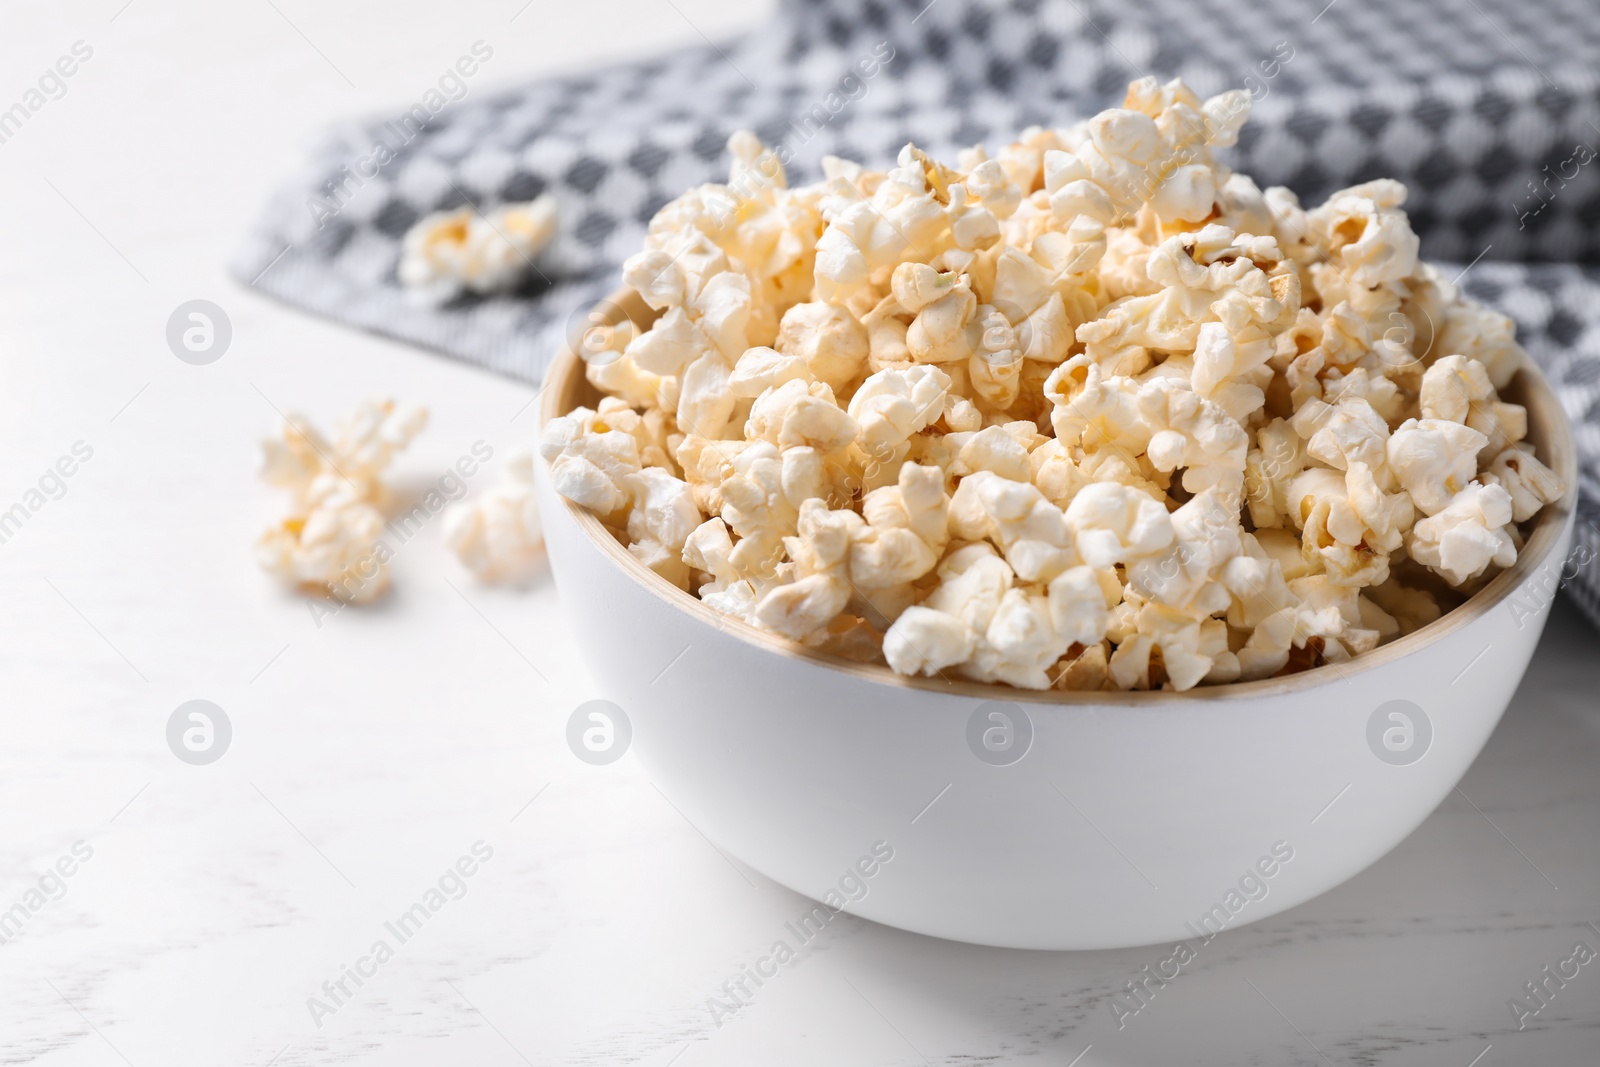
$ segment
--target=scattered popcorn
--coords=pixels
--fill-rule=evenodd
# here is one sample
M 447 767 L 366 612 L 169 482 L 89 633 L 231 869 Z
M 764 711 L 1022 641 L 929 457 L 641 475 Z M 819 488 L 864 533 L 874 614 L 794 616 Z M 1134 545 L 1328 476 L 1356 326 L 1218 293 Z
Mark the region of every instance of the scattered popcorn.
M 339 421 L 331 442 L 299 415 L 288 415 L 278 437 L 263 441 L 263 480 L 292 491 L 290 516 L 264 533 L 255 549 L 261 567 L 291 586 L 315 590 L 345 602 L 363 603 L 379 597 L 389 586 L 387 565 L 392 553 L 383 538 L 389 494 L 380 477 L 393 459 L 426 425 L 427 410 L 386 400 L 367 402 Z
M 380 540 L 385 524 L 381 513 L 363 499 L 358 492 L 335 475 L 324 474 L 313 479 L 304 497 L 304 513 L 294 515 L 264 533 L 255 551 L 262 568 L 294 587 L 317 589 L 345 602 L 364 603 L 379 597 L 388 587 L 388 553 Z
M 391 401 L 369 401 L 339 420 L 333 440 L 326 439 L 301 416 L 289 413 L 278 437 L 263 441 L 262 478 L 270 484 L 289 489 L 294 495 L 294 507 L 304 510 L 311 483 L 321 474 L 333 473 L 349 483 L 359 497 L 381 508 L 386 504 L 386 492 L 379 478 L 395 453 L 407 446 L 426 424 L 427 410 L 413 405 L 398 406 Z
M 617 329 L 585 373 L 606 399 L 549 422 L 540 446 L 558 492 L 596 513 L 646 566 L 720 611 L 832 654 L 914 675 L 957 677 L 1034 689 L 1180 689 L 1274 676 L 1347 660 L 1434 621 L 1495 569 L 1515 563 L 1523 524 L 1567 490 L 1527 443 L 1527 412 L 1501 398 L 1523 361 L 1508 319 L 1471 304 L 1418 254 L 1399 182 L 1368 181 L 1307 209 L 1285 188 L 1261 189 L 1211 155 L 1235 143 L 1251 100 L 1237 91 L 1202 100 L 1183 83 L 1133 82 L 1122 106 L 1067 128 L 1032 128 L 993 157 L 974 147 L 952 169 L 908 144 L 884 172 L 829 157 L 820 184 L 790 188 L 776 157 L 748 132 L 732 136 L 730 182 L 692 190 L 660 210 L 623 277 L 660 315 L 650 327 Z M 321 469 L 287 440 L 278 461 L 288 481 Z
M 527 203 L 503 205 L 485 214 L 470 205 L 453 211 L 430 214 L 419 221 L 405 234 L 397 275 L 401 283 L 424 303 L 444 304 L 465 292 L 483 295 L 512 289 L 532 267 L 533 262 L 555 234 L 557 218 L 555 198 L 549 193 Z
M 443 516 L 444 539 L 464 565 L 486 583 L 522 583 L 531 576 L 544 554 L 541 526 L 536 508 L 533 475 L 533 453 L 527 449 L 511 454 L 502 465 L 499 481 L 475 500 L 451 506 Z

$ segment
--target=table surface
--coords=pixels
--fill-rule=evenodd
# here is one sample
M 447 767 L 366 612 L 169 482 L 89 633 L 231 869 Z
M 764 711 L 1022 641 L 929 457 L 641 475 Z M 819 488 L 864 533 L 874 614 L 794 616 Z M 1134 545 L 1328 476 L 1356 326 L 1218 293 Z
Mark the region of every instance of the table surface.
M 1511 710 L 1457 793 L 1387 858 L 1323 898 L 1221 937 L 1139 1014 L 1118 1024 L 1108 1002 L 1157 952 L 1026 953 L 944 943 L 843 917 L 734 1016 L 714 1022 L 706 1001 L 804 908 L 797 895 L 727 863 L 657 793 L 631 758 L 601 769 L 578 763 L 562 743 L 567 712 L 591 694 L 547 578 L 524 592 L 480 588 L 446 554 L 435 522 L 402 547 L 386 602 L 321 618 L 254 568 L 248 547 L 283 503 L 254 477 L 258 441 L 288 409 L 325 423 L 369 395 L 427 401 L 433 423 L 395 468 L 401 492 L 420 492 L 480 438 L 501 450 L 530 438 L 529 387 L 300 315 L 227 280 L 221 269 L 255 212 L 325 122 L 410 100 L 477 38 L 492 42 L 500 82 L 712 36 L 760 15 L 685 0 L 563 5 L 481 0 L 441 4 L 101 0 L 71 5 L 11 0 L 0 36 L 0 110 L 81 39 L 93 57 L 0 151 L 0 195 L 9 206 L 0 264 L 2 511 L 77 445 L 93 454 L 0 548 L 0 688 L 9 706 L 0 769 L 0 912 L 22 903 L 25 921 L 0 948 L 0 1060 L 58 1065 L 378 1063 L 902 1064 L 1037 1061 L 1064 1064 L 1594 1064 L 1600 1043 L 1600 972 L 1586 966 L 1520 1031 L 1507 1002 L 1581 941 L 1600 948 L 1600 720 L 1595 633 L 1561 604 Z M 225 358 L 205 368 L 179 363 L 163 340 L 171 310 L 196 297 L 224 306 L 235 334 Z M 225 709 L 234 739 L 220 763 L 190 767 L 167 749 L 166 722 L 179 703 L 199 697 Z M 488 857 L 404 944 L 385 930 L 475 846 Z M 383 937 L 398 947 L 346 996 L 326 992 Z

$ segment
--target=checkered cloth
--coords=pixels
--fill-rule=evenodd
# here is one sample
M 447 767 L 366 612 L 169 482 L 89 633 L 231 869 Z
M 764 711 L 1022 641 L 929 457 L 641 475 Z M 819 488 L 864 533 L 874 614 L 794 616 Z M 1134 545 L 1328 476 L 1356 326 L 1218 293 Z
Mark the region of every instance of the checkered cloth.
M 301 178 L 274 201 L 233 266 L 236 277 L 291 304 L 532 381 L 585 310 L 617 284 L 620 261 L 639 248 L 645 224 L 660 207 L 691 185 L 726 178 L 726 137 L 741 127 L 792 150 L 791 178 L 816 181 L 824 154 L 885 166 L 908 139 L 940 156 L 976 142 L 1002 143 L 1030 124 L 1062 125 L 1115 103 L 1135 76 L 1181 77 L 1203 95 L 1244 87 L 1257 99 L 1232 162 L 1262 185 L 1285 184 L 1313 204 L 1338 188 L 1382 176 L 1399 178 L 1413 191 L 1407 207 L 1427 258 L 1469 266 L 1462 284 L 1473 296 L 1515 317 L 1522 341 L 1548 370 L 1580 435 L 1584 483 L 1578 535 L 1600 553 L 1600 51 L 1600 7 L 1592 0 L 1386 0 L 1293 0 L 1267 5 L 1211 0 L 932 0 L 785 0 L 773 22 L 730 41 L 443 105 L 416 136 L 400 146 L 391 115 L 334 130 Z M 402 235 L 423 214 L 468 203 L 483 209 L 549 191 L 557 197 L 562 227 L 523 291 L 428 310 L 409 302 L 394 277 Z M 1578 599 L 1600 621 L 1600 568 L 1589 566 L 1574 583 Z M 399 152 L 359 184 L 348 176 L 381 140 Z M 893 55 L 871 78 L 860 78 L 858 60 Z

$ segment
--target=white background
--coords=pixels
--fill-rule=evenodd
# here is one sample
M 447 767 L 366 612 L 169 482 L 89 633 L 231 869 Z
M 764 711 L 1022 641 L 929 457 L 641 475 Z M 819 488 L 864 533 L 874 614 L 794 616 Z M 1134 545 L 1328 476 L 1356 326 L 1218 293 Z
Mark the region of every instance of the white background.
M 906 1064 L 967 1062 L 1299 1064 L 1593 1064 L 1600 1041 L 1600 963 L 1586 968 L 1519 1034 L 1506 1001 L 1580 939 L 1600 950 L 1600 789 L 1595 634 L 1563 604 L 1507 718 L 1457 794 L 1389 857 L 1326 897 L 1210 943 L 1194 966 L 1119 1032 L 1107 998 L 1163 951 L 1023 954 L 937 942 L 842 917 L 719 1029 L 705 1001 L 806 909 L 800 898 L 724 860 L 664 802 L 629 758 L 607 769 L 580 765 L 561 740 L 567 713 L 590 694 L 547 579 L 524 593 L 480 588 L 443 551 L 436 522 L 401 550 L 387 601 L 320 620 L 253 567 L 249 545 L 284 503 L 254 477 L 259 439 L 290 409 L 325 425 L 364 397 L 425 401 L 433 423 L 394 469 L 401 492 L 421 492 L 480 438 L 500 452 L 531 437 L 530 388 L 301 315 L 230 282 L 221 270 L 256 212 L 326 122 L 412 101 L 479 38 L 496 50 L 472 91 L 723 34 L 765 11 L 684 0 L 580 4 L 509 0 L 425 4 L 166 0 L 8 1 L 0 18 L 0 110 L 81 39 L 94 56 L 0 151 L 0 511 L 81 439 L 94 456 L 1 550 L 0 911 L 80 839 L 94 855 L 0 952 L 0 1060 L 61 1065 L 380 1063 Z M 480 839 L 495 852 L 454 900 L 320 1028 L 306 1003 Z M 194 297 L 219 303 L 233 320 L 233 347 L 211 367 L 180 364 L 163 340 L 168 314 Z M 164 743 L 168 715 L 193 697 L 219 703 L 234 724 L 232 749 L 210 768 L 181 764 Z

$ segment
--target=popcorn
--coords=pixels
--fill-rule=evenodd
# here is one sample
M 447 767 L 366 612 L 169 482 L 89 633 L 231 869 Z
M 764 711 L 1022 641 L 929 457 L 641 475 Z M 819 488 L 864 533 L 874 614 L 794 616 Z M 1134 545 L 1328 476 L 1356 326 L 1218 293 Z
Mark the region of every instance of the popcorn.
M 977 632 L 986 629 L 1005 592 L 1012 587 L 1015 575 L 993 547 L 985 543 L 965 544 L 949 554 L 939 565 L 936 572 L 939 583 L 923 601 L 923 606 L 955 616 Z
M 1411 528 L 1415 515 L 1409 495 L 1404 492 L 1387 495 L 1378 485 L 1369 467 L 1357 460 L 1342 475 L 1336 469 L 1316 468 L 1303 471 L 1290 486 L 1290 510 L 1303 532 L 1302 553 L 1308 563 L 1340 583 L 1353 586 L 1379 585 L 1388 577 L 1389 555 L 1401 546 L 1404 534 Z
M 989 471 L 980 471 L 962 479 L 949 504 L 949 529 L 954 536 L 970 541 L 987 540 L 1004 550 L 1007 561 L 1020 577 L 1030 581 L 1044 581 L 1079 561 L 1072 545 L 1071 511 L 1065 512 L 1050 503 L 1030 482 L 1009 479 Z
M 849 414 L 837 406 L 832 389 L 825 383 L 792 380 L 764 392 L 752 406 L 746 428 L 752 439 L 766 440 L 780 448 L 811 447 L 823 452 L 836 452 L 854 442 L 860 427 Z
M 1435 361 L 1423 374 L 1419 406 L 1424 417 L 1463 423 L 1484 434 L 1487 439 L 1478 457 L 1495 454 L 1525 437 L 1527 428 L 1525 410 L 1522 406 L 1500 402 L 1483 364 L 1461 355 L 1450 355 Z
M 1136 489 L 1112 482 L 1096 482 L 1086 487 L 1073 497 L 1063 516 L 1077 552 L 1084 562 L 1097 567 L 1111 567 L 1158 555 L 1174 542 L 1176 536 L 1171 518 L 1161 502 Z
M 732 550 L 735 565 L 742 570 L 767 574 L 778 564 L 782 549 L 781 538 L 795 531 L 801 502 L 822 491 L 820 458 L 813 448 L 793 448 L 783 452 L 765 441 L 735 447 L 690 436 L 679 446 L 677 457 L 703 511 L 719 515 L 741 539 Z
M 1055 664 L 1052 688 L 1064 690 L 1089 691 L 1115 688 L 1110 679 L 1106 651 L 1109 642 L 1103 642 L 1089 646 L 1073 657 L 1073 649 L 1069 648 L 1068 655 Z
M 1125 563 L 1128 586 L 1144 597 L 1171 608 L 1203 616 L 1227 608 L 1229 601 L 1225 588 L 1213 581 L 1219 569 L 1243 549 L 1236 505 L 1216 490 L 1208 488 L 1170 514 L 1173 542 L 1160 554 L 1146 553 Z
M 1498 485 L 1487 486 L 1473 482 L 1452 497 L 1447 506 L 1416 524 L 1409 547 L 1410 557 L 1459 586 L 1482 574 L 1490 564 L 1506 568 L 1516 561 L 1516 544 L 1506 528 L 1513 518 L 1512 498 L 1506 489 Z
M 262 478 L 269 483 L 290 489 L 295 495 L 297 507 L 305 505 L 310 484 L 320 475 L 330 472 L 349 482 L 357 497 L 381 507 L 386 503 L 386 491 L 379 478 L 397 452 L 405 448 L 427 423 L 427 410 L 413 405 L 402 406 L 388 400 L 366 402 L 340 419 L 331 442 L 318 433 L 303 416 L 289 413 L 278 438 L 263 441 Z
M 527 581 L 544 555 L 542 532 L 535 501 L 532 451 L 524 449 L 511 454 L 501 467 L 499 482 L 472 502 L 454 505 L 444 513 L 443 528 L 446 543 L 468 569 L 486 583 L 518 583 Z
M 1084 645 L 1097 645 L 1105 636 L 1109 621 L 1108 610 L 1121 600 L 1122 588 L 1113 571 L 1080 565 L 1064 571 L 1049 583 L 1047 596 L 1052 625 L 1057 633 L 1074 643 Z
M 1225 627 L 1220 631 L 1221 642 L 1216 641 L 1219 631 L 1181 612 L 1176 612 L 1156 603 L 1146 603 L 1134 613 L 1136 630 L 1119 643 L 1108 664 L 1109 673 L 1118 687 L 1126 689 L 1155 689 L 1163 679 L 1178 689 L 1191 689 L 1212 671 L 1216 661 L 1208 652 L 1227 655 Z
M 673 585 L 686 590 L 689 584 L 690 572 L 687 564 L 682 561 L 681 554 L 658 541 L 646 539 L 635 541 L 627 546 L 627 551 L 644 565 Z
M 953 474 L 966 475 L 981 471 L 989 471 L 1014 481 L 1028 482 L 1032 479 L 1027 448 L 1001 426 L 992 425 L 967 437 L 961 444 L 952 468 Z M 1031 430 L 1031 424 L 1022 424 Z
M 704 518 L 694 500 L 689 484 L 658 467 L 646 467 L 626 479 L 625 486 L 632 503 L 627 520 L 626 532 L 634 542 L 651 541 L 671 550 L 674 556 L 680 556 L 688 536 L 700 525 Z
M 1011 588 L 1004 593 L 970 659 L 961 669 L 966 676 L 977 681 L 1002 682 L 1021 688 L 1046 689 L 1051 684 L 1046 670 L 1063 656 L 1072 642 L 1053 627 L 1048 598 L 1021 588 Z
M 735 397 L 756 398 L 766 391 L 793 380 L 808 381 L 812 377 L 804 356 L 784 354 L 763 346 L 749 348 L 739 359 L 728 378 L 728 389 Z
M 1241 680 L 1251 680 L 1274 676 L 1287 665 L 1294 650 L 1314 649 L 1319 655 L 1330 646 L 1329 642 L 1343 632 L 1345 624 L 1337 605 L 1330 605 L 1316 609 L 1303 603 L 1280 609 L 1257 626 L 1237 653 Z
M 1516 522 L 1523 522 L 1534 516 L 1544 506 L 1560 499 L 1565 489 L 1559 477 L 1538 459 L 1531 448 L 1526 445 L 1515 445 L 1500 452 L 1491 462 L 1487 471 L 1479 475 L 1485 485 L 1498 485 L 1507 491 L 1512 501 L 1512 519 Z
M 1091 482 L 1091 477 L 1083 470 L 1067 448 L 1056 439 L 1048 439 L 1028 453 L 1030 478 L 1052 504 L 1062 507 L 1074 497 L 1079 490 Z
M 768 583 L 758 576 L 745 572 L 734 559 L 734 544 L 726 523 L 720 518 L 711 518 L 694 530 L 686 540 L 681 556 L 683 563 L 691 569 L 691 582 L 696 574 L 705 573 L 709 578 L 700 584 L 696 594 L 705 602 L 723 613 L 748 621 L 753 621 L 753 610 L 760 591 L 764 591 Z
M 662 405 L 675 405 L 675 401 L 669 400 L 670 390 L 676 387 L 675 380 L 643 370 L 627 350 L 627 345 L 639 334 L 631 322 L 625 321 L 616 327 L 591 329 L 578 339 L 575 349 L 586 362 L 586 377 L 590 383 L 625 404 L 659 411 Z
M 1182 487 L 1193 494 L 1214 487 L 1233 499 L 1242 494 L 1249 439 L 1243 428 L 1221 408 L 1197 395 L 1191 384 L 1180 378 L 1155 377 L 1140 387 L 1134 404 L 1145 426 L 1152 431 L 1145 452 L 1155 470 L 1169 472 L 1183 467 Z
M 1495 389 L 1502 389 L 1507 386 L 1526 356 L 1514 340 L 1514 324 L 1508 316 L 1469 302 L 1452 299 L 1446 303 L 1432 346 L 1433 351 L 1443 354 L 1460 354 L 1483 364 Z M 1445 292 L 1451 297 L 1456 296 L 1451 285 Z
M 951 247 L 972 247 L 998 236 L 998 227 L 983 226 L 979 218 L 966 218 L 965 193 L 956 194 L 950 183 L 951 174 L 909 144 L 899 154 L 896 167 L 878 177 L 870 199 L 864 196 L 860 187 L 841 177 L 832 178 L 820 207 L 828 225 L 816 243 L 815 291 L 819 299 L 847 304 L 851 297 L 870 293 L 875 272 L 891 269 L 914 257 L 933 257 Z
M 1433 594 L 1424 589 L 1407 587 L 1391 576 L 1389 581 L 1368 588 L 1366 592 L 1372 603 L 1395 619 L 1400 635 L 1406 635 L 1438 619 L 1443 612 Z
M 944 474 L 939 468 L 906 463 L 900 467 L 897 485 L 875 488 L 862 502 L 862 514 L 868 526 L 853 535 L 850 550 L 850 570 L 853 581 L 859 589 L 883 589 L 916 581 L 934 568 L 949 539 L 948 518 L 949 498 L 944 491 Z
M 1312 461 L 1306 450 L 1304 442 L 1285 419 L 1276 419 L 1257 430 L 1256 445 L 1246 456 L 1245 475 L 1247 503 L 1253 524 L 1261 530 L 1281 527 L 1291 514 L 1288 496 L 1293 479 L 1309 466 Z
M 1337 192 L 1322 206 L 1306 215 L 1309 241 L 1342 265 L 1344 273 L 1354 285 L 1372 287 L 1400 282 L 1415 271 L 1419 241 L 1400 208 L 1408 194 L 1403 184 L 1390 179 L 1382 179 Z
M 888 456 L 944 414 L 952 382 L 949 376 L 935 367 L 910 366 L 902 369 L 890 368 L 878 371 L 865 379 L 850 398 L 848 414 L 859 426 L 859 443 L 871 457 Z
M 1450 355 L 1435 361 L 1423 375 L 1419 405 L 1423 418 L 1440 419 L 1466 424 L 1473 407 L 1491 397 L 1494 391 L 1483 364 L 1460 355 Z
M 1209 145 L 1231 146 L 1249 108 L 1248 96 L 1236 90 L 1201 103 L 1180 81 L 1161 86 L 1152 77 L 1131 84 L 1125 108 L 1111 109 L 1074 128 L 1063 141 L 1078 143 L 1074 152 L 1048 151 L 1044 154 L 1044 182 L 1054 214 L 1064 222 L 1085 214 L 1103 223 L 1112 223 L 1148 205 L 1162 221 L 1201 222 L 1210 213 L 1215 196 L 1216 172 L 1210 161 Z
M 777 350 L 803 359 L 810 378 L 840 390 L 852 381 L 865 364 L 869 353 L 869 339 L 866 329 L 844 308 L 833 303 L 796 303 L 783 317 L 774 346 Z
M 887 662 L 897 673 L 909 675 L 933 675 L 970 658 L 976 646 L 976 633 L 964 622 L 955 616 L 923 606 L 912 606 L 902 613 L 884 635 L 883 650 Z
M 968 326 L 973 324 L 978 302 L 971 289 L 964 281 L 936 300 L 920 308 L 908 328 L 906 338 L 907 350 L 913 360 L 920 363 L 947 363 L 965 359 L 974 354 L 976 346 Z
M 546 426 L 540 445 L 541 456 L 551 465 L 552 483 L 557 492 L 604 517 L 624 508 L 629 497 L 622 485 L 623 479 L 641 469 L 636 438 L 624 431 L 598 428 L 595 424 L 597 413 L 580 407 L 568 415 L 552 419 Z
M 778 157 L 747 132 L 729 138 L 730 181 L 692 190 L 660 210 L 623 277 L 660 315 L 647 329 L 622 324 L 598 341 L 586 375 L 607 397 L 549 423 L 540 446 L 557 491 L 593 510 L 647 567 L 720 611 L 818 650 L 912 674 L 1071 690 L 1174 688 L 1265 678 L 1355 657 L 1439 618 L 1441 600 L 1415 583 L 1424 568 L 1463 591 L 1515 560 L 1524 524 L 1566 489 L 1527 443 L 1527 412 L 1500 397 L 1523 362 L 1508 319 L 1475 306 L 1418 255 L 1398 182 L 1368 181 L 1305 209 L 1293 194 L 1231 173 L 1212 153 L 1235 142 L 1251 101 L 1239 91 L 1201 100 L 1180 82 L 1133 82 L 1121 106 L 1068 128 L 1033 128 L 993 155 L 969 148 L 951 168 L 910 144 L 881 172 L 829 157 L 821 184 L 790 189 Z M 314 450 L 286 439 L 276 464 L 290 483 L 318 474 Z
M 1408 420 L 1395 430 L 1386 444 L 1387 463 L 1399 482 L 1410 494 L 1417 507 L 1430 516 L 1445 507 L 1461 489 L 1474 479 L 1477 469 L 1477 455 L 1487 442 L 1485 435 L 1464 425 L 1446 420 L 1424 418 Z
M 1294 600 L 1285 579 L 1281 564 L 1271 557 L 1242 555 L 1228 560 L 1219 571 L 1218 580 L 1233 599 L 1225 616 L 1227 625 L 1241 631 L 1253 631 L 1272 615 L 1294 605 Z
M 1306 443 L 1306 452 L 1311 458 L 1338 470 L 1347 470 L 1358 462 L 1369 469 L 1385 470 L 1387 466 L 1386 448 L 1389 437 L 1389 426 L 1366 399 L 1357 396 L 1342 396 L 1333 404 L 1311 397 L 1297 410 L 1290 424 Z
M 314 478 L 305 495 L 303 514 L 293 515 L 264 533 L 257 545 L 256 558 L 263 568 L 289 585 L 316 590 L 346 602 L 363 603 L 376 599 L 389 585 L 387 563 L 391 555 L 380 540 L 385 526 L 382 514 L 336 474 L 324 474 Z
M 472 206 L 431 214 L 418 221 L 405 235 L 397 275 L 401 283 L 420 299 L 428 303 L 445 303 L 465 292 L 484 295 L 511 289 L 532 266 L 534 260 L 555 234 L 557 218 L 556 201 L 550 193 L 527 203 L 502 205 L 485 215 Z
M 385 527 L 383 512 L 391 497 L 380 477 L 394 458 L 426 426 L 427 410 L 386 400 L 366 402 L 338 421 L 333 439 L 326 439 L 300 415 L 288 415 L 278 437 L 263 441 L 262 480 L 292 491 L 290 515 L 262 535 L 256 546 L 257 561 L 265 570 L 293 586 L 315 590 L 347 603 L 363 603 L 379 597 L 389 586 L 387 564 L 393 553 L 382 538 Z
M 864 523 L 854 511 L 828 509 L 822 501 L 812 498 L 801 504 L 795 536 L 785 538 L 785 546 L 795 566 L 795 580 L 775 586 L 756 605 L 755 618 L 771 630 L 799 639 L 830 623 L 844 608 L 852 592 L 849 576 L 852 536 Z

